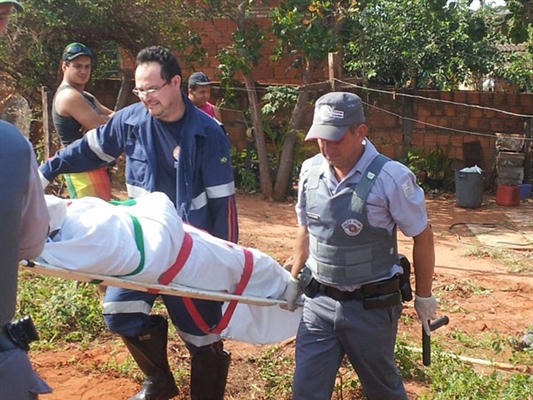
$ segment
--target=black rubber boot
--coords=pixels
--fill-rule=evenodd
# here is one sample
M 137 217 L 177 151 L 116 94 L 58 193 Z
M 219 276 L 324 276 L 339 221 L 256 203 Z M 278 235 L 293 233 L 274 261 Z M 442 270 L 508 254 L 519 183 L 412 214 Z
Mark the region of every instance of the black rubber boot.
M 223 400 L 231 357 L 230 353 L 224 351 L 224 354 L 213 354 L 193 355 L 191 358 L 191 379 L 190 384 L 191 400 Z
M 141 370 L 147 376 L 139 393 L 130 398 L 130 400 L 168 400 L 177 395 L 179 391 L 177 387 L 168 363 L 167 355 L 168 321 L 162 316 L 155 315 L 150 317 L 153 325 L 139 335 L 134 337 L 122 337 L 123 341 Z

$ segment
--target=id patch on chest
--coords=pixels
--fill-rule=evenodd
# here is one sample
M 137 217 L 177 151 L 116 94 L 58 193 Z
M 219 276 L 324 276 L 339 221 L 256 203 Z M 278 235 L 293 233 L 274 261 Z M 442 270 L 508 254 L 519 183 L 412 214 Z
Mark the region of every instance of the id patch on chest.
M 341 224 L 341 226 L 346 234 L 350 236 L 357 236 L 361 231 L 363 227 L 363 224 L 359 221 L 355 219 L 348 219 Z

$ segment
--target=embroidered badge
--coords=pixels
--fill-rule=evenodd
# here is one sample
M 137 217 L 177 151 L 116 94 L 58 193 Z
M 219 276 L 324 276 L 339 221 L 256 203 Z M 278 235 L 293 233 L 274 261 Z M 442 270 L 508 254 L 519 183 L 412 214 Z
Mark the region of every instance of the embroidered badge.
M 350 219 L 345 221 L 344 221 L 341 226 L 347 235 L 352 236 L 357 236 L 361 231 L 363 227 L 363 224 L 359 221 L 355 219 Z
M 411 182 L 411 181 L 408 180 L 402 184 L 402 188 L 404 193 L 406 197 L 409 197 L 413 195 L 414 193 L 414 188 Z

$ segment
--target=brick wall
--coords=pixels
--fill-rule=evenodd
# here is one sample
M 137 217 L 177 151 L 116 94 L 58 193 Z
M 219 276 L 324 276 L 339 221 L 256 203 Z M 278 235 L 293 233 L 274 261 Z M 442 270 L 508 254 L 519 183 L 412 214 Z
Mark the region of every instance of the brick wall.
M 191 21 L 191 29 L 200 36 L 202 45 L 208 54 L 205 64 L 195 63 L 188 65 L 181 61 L 179 52 L 176 55 L 182 67 L 184 80 L 194 71 L 202 71 L 208 75 L 213 82 L 217 82 L 221 79 L 218 70 L 219 63 L 216 57 L 219 51 L 232 44 L 232 33 L 236 31 L 236 25 L 232 20 L 218 18 L 211 21 Z M 254 66 L 253 75 L 255 81 L 268 84 L 301 84 L 301 69 L 289 68 L 295 59 L 295 55 L 285 55 L 280 61 L 272 61 L 269 57 L 273 52 L 275 45 L 274 38 L 270 38 L 265 41 L 265 46 L 262 50 L 263 55 L 258 66 Z M 267 8 L 256 14 L 257 18 L 251 18 L 250 22 L 256 23 L 265 30 L 269 28 L 270 21 L 267 17 Z M 322 81 L 328 78 L 328 71 L 327 60 L 316 69 L 314 76 L 315 83 Z M 121 67 L 134 69 L 134 60 L 123 53 Z M 243 77 L 237 74 L 236 79 L 240 79 Z
M 413 102 L 414 115 L 413 116 L 412 146 L 416 148 L 430 150 L 438 145 L 443 148 L 450 146 L 449 157 L 454 160 L 451 168 L 460 168 L 469 154 L 464 154 L 464 149 L 470 149 L 469 143 L 479 141 L 482 150 L 480 167 L 487 172 L 492 170 L 496 155 L 496 133 L 525 134 L 525 118 L 501 113 L 495 110 L 502 110 L 518 114 L 533 115 L 533 93 L 476 92 L 458 91 L 453 92 L 419 91 L 416 96 L 437 100 L 432 101 L 416 98 Z M 369 128 L 369 136 L 378 149 L 388 156 L 397 159 L 402 156 L 404 139 L 404 120 L 398 116 L 405 116 L 403 109 L 405 99 L 397 94 L 395 97 L 387 93 L 363 92 L 354 90 L 363 100 Z M 247 106 L 247 97 L 245 92 L 238 92 L 239 99 L 238 103 L 243 105 L 242 110 L 222 109 L 222 117 L 233 146 L 239 151 L 245 149 L 247 144 L 246 125 L 243 113 Z M 100 81 L 92 84 L 90 89 L 103 104 L 113 108 L 120 85 L 120 81 Z M 312 122 L 313 108 L 310 104 L 302 129 L 307 130 Z M 129 104 L 138 100 L 132 93 L 129 98 Z M 220 96 L 219 91 L 213 91 L 213 96 Z M 314 97 L 318 97 L 323 93 L 316 93 Z M 444 100 L 451 103 L 444 103 L 439 100 Z
M 498 92 L 468 92 L 462 91 L 450 92 L 418 91 L 418 96 L 439 100 L 445 100 L 456 104 L 418 99 L 414 99 L 412 146 L 429 150 L 438 146 L 443 147 L 450 146 L 450 158 L 454 159 L 453 168 L 463 167 L 464 160 L 470 155 L 464 153 L 464 148 L 469 149 L 469 143 L 479 141 L 482 149 L 481 166 L 486 172 L 493 168 L 496 151 L 496 133 L 525 134 L 525 118 L 504 114 L 493 109 L 508 111 L 516 114 L 533 115 L 533 93 L 523 93 L 519 94 Z M 404 121 L 394 114 L 405 116 L 402 110 L 404 98 L 387 94 L 367 94 L 359 93 L 367 104 L 366 111 L 369 120 L 370 136 L 383 153 L 396 159 L 402 155 L 404 135 L 403 130 Z

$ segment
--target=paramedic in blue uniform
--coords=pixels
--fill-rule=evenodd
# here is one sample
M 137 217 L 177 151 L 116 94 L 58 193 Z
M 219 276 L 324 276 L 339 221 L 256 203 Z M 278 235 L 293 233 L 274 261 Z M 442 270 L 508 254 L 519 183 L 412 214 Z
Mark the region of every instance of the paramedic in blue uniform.
M 50 393 L 51 389 L 38 375 L 33 369 L 26 351 L 28 342 L 17 333 L 26 331 L 13 328 L 21 326 L 20 321 L 12 321 L 16 310 L 18 267 L 18 260 L 37 257 L 42 251 L 48 234 L 49 218 L 43 192 L 39 180 L 36 158 L 31 145 L 12 124 L 0 120 L 0 278 L 0 399 L 36 400 L 39 394 Z M 11 0 L 0 0 L 0 33 L 7 27 L 9 16 L 13 11 L 23 11 L 19 2 Z
M 87 132 L 85 136 L 59 152 L 40 168 L 44 186 L 61 173 L 80 172 L 100 167 L 115 160 L 124 152 L 126 158 L 125 177 L 129 197 L 134 198 L 150 192 L 159 191 L 166 193 L 175 204 L 183 220 L 218 237 L 235 242 L 238 234 L 233 175 L 231 165 L 228 140 L 222 127 L 217 121 L 196 108 L 181 91 L 182 80 L 181 69 L 177 60 L 170 50 L 156 46 L 144 49 L 137 55 L 134 93 L 142 100 L 118 112 L 105 125 Z M 111 331 L 120 334 L 127 347 L 146 377 L 142 390 L 130 399 L 162 400 L 174 397 L 179 393 L 167 360 L 167 322 L 163 317 L 149 314 L 157 295 L 149 293 L 108 287 L 104 302 L 104 318 Z M 223 399 L 231 355 L 224 350 L 220 335 L 202 331 L 189 314 L 181 297 L 161 296 L 171 319 L 191 355 L 191 398 L 201 400 Z M 221 302 L 193 300 L 208 327 L 215 327 L 221 318 Z
M 331 92 L 316 101 L 313 122 L 305 140 L 317 140 L 320 153 L 304 162 L 301 169 L 296 210 L 299 227 L 295 248 L 295 258 L 292 269 L 292 296 L 286 295 L 291 309 L 298 294 L 297 277 L 304 288 L 304 309 L 296 339 L 295 370 L 292 400 L 325 400 L 331 398 L 337 372 L 343 357 L 347 355 L 359 378 L 366 397 L 373 400 L 408 399 L 395 364 L 394 351 L 398 322 L 402 309 L 398 275 L 403 271 L 398 263 L 396 228 L 400 228 L 404 235 L 414 238 L 413 257 L 416 281 L 415 308 L 429 335 L 428 321 L 435 318 L 437 303 L 431 292 L 434 266 L 434 247 L 432 231 L 428 223 L 423 190 L 416 185 L 415 176 L 403 165 L 381 155 L 366 137 L 367 128 L 360 98 L 353 93 Z

